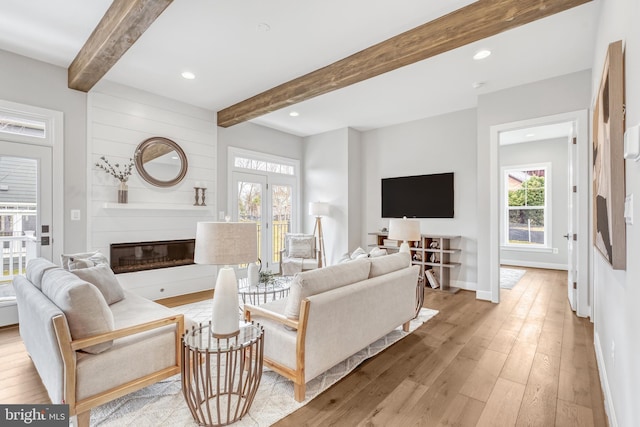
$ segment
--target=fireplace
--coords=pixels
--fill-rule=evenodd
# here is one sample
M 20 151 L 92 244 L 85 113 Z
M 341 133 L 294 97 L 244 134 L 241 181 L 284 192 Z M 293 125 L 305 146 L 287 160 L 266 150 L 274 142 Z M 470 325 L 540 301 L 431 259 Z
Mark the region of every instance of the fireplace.
M 185 240 L 153 241 L 149 242 L 125 243 L 116 243 L 110 245 L 110 253 L 111 267 L 115 274 L 171 267 L 194 264 L 194 257 L 195 239 L 187 239 Z

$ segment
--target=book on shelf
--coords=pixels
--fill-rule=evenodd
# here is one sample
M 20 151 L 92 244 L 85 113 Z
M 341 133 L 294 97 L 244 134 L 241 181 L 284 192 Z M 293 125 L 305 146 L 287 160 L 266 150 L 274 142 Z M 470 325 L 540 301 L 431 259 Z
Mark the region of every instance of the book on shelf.
M 430 286 L 435 289 L 440 287 L 440 284 L 436 275 L 431 268 L 430 270 L 425 270 L 425 276 Z
M 383 241 L 383 245 L 386 246 L 391 246 L 395 247 L 400 246 L 400 242 L 398 240 L 390 239 L 384 239 Z

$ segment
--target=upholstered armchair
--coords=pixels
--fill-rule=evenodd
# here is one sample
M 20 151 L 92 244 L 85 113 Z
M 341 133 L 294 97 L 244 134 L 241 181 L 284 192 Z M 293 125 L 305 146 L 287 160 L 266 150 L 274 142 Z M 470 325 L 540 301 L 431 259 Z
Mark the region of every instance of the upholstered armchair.
M 319 253 L 316 247 L 316 240 L 314 235 L 298 233 L 287 233 L 285 237 L 285 243 L 284 248 L 280 252 L 280 275 L 289 276 L 299 272 L 315 269 L 319 267 Z

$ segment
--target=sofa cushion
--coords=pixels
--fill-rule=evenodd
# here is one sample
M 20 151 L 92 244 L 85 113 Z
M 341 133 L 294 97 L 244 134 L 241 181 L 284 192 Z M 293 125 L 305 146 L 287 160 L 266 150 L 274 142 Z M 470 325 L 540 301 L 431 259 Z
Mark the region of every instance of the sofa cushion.
M 118 281 L 115 275 L 109 266 L 105 264 L 101 264 L 95 266 L 86 268 L 71 270 L 71 272 L 83 280 L 92 284 L 97 287 L 104 297 L 108 305 L 121 301 L 124 297 L 124 292 L 122 287 Z
M 175 347 L 176 339 L 176 324 L 169 325 L 114 340 L 112 349 L 97 355 L 89 354 L 78 354 L 77 365 L 77 399 L 83 399 L 130 381 L 176 365 L 176 355 Z M 176 311 L 125 290 L 125 298 L 110 306 L 113 313 L 116 328 L 120 329 L 167 317 L 176 315 Z M 198 325 L 185 318 L 185 330 Z M 96 375 L 96 372 L 108 372 L 110 375 Z M 180 336 L 184 331 L 177 332 Z M 123 359 L 128 361 L 123 365 Z
M 324 292 L 333 289 L 364 280 L 368 278 L 370 267 L 370 263 L 365 260 L 359 260 L 348 263 L 340 264 L 296 274 L 292 282 L 289 297 L 288 295 L 284 313 L 287 318 L 294 319 L 298 319 L 300 306 L 301 301 L 309 296 Z
M 109 264 L 107 259 L 100 251 L 95 251 L 91 252 L 88 252 L 72 254 L 61 254 L 61 265 L 66 270 L 71 270 L 92 267 L 101 264 Z
M 42 292 L 64 312 L 70 330 L 71 338 L 75 340 L 108 332 L 114 330 L 114 317 L 102 294 L 96 287 L 73 274 L 62 269 L 52 269 L 45 272 L 42 282 Z M 95 354 L 106 350 L 111 347 L 112 341 L 107 342 L 84 348 L 83 351 Z
M 313 252 L 315 236 L 311 235 L 290 235 L 286 237 L 289 239 L 288 244 L 288 251 L 287 256 L 290 258 L 314 258 L 315 256 Z
M 370 259 L 371 269 L 370 267 L 369 278 L 380 276 L 410 266 L 410 255 L 407 253 L 396 253 L 386 256 L 376 257 Z
M 45 272 L 50 269 L 59 268 L 54 264 L 46 259 L 42 258 L 35 258 L 28 261 L 26 268 L 26 278 L 35 286 L 39 289 L 43 288 L 42 287 L 42 279 Z

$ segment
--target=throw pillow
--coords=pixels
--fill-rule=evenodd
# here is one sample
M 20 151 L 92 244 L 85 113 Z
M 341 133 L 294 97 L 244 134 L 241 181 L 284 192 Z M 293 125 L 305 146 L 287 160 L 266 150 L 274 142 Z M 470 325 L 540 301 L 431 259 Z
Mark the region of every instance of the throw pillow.
M 381 256 L 387 255 L 387 250 L 382 248 L 374 247 L 373 247 L 370 252 L 369 255 L 371 258 Z
M 71 270 L 71 272 L 83 280 L 92 284 L 97 287 L 104 297 L 108 305 L 115 303 L 124 299 L 124 291 L 110 267 L 104 263 L 96 266 L 80 269 Z
M 289 237 L 288 256 L 290 258 L 314 258 L 313 247 L 315 236 L 307 237 Z
M 26 272 L 26 278 L 34 285 L 40 290 L 42 286 L 41 283 L 45 272 L 51 269 L 60 268 L 46 259 L 42 258 L 35 258 L 27 261 Z
M 62 269 L 51 269 L 44 274 L 42 285 L 42 291 L 65 315 L 72 339 L 76 340 L 109 332 L 114 330 L 115 326 L 113 314 L 99 290 L 93 285 Z M 95 354 L 103 352 L 112 346 L 113 340 L 104 343 L 98 344 L 82 349 L 85 352 Z
M 107 259 L 100 251 L 93 251 L 95 252 L 90 252 L 71 254 L 61 254 L 61 261 L 62 267 L 66 270 L 71 270 L 92 267 L 101 264 L 109 264 Z
M 364 258 L 366 258 L 368 255 L 365 250 L 360 247 L 357 248 L 357 249 L 352 252 L 351 256 L 350 256 L 352 260 Z

